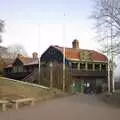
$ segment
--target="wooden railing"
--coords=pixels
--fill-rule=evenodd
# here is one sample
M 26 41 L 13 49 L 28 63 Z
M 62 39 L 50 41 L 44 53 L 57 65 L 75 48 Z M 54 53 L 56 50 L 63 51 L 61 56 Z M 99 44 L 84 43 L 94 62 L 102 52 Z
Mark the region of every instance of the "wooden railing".
M 92 77 L 97 76 L 102 77 L 107 76 L 107 71 L 100 71 L 96 70 L 98 71 L 94 70 L 96 71 L 90 70 L 83 70 L 71 69 L 71 71 L 72 75 L 77 76 L 92 76 L 90 77 L 94 76 Z
M 32 82 L 33 76 L 34 73 L 33 72 L 29 74 L 24 78 L 21 80 L 27 82 L 31 80 Z

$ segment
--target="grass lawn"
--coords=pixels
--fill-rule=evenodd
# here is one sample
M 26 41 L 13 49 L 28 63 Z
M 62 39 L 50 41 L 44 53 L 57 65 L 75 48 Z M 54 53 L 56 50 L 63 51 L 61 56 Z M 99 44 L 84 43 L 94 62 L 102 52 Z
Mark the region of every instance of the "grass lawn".
M 44 96 L 53 95 L 55 92 L 56 94 L 61 92 L 61 91 L 54 89 L 48 89 L 37 87 L 32 86 L 30 85 L 24 84 L 17 82 L 9 80 L 10 79 L 0 77 L 0 99 L 9 99 L 7 100 L 13 99 L 17 99 L 21 98 L 32 97 L 38 99 L 43 97 Z

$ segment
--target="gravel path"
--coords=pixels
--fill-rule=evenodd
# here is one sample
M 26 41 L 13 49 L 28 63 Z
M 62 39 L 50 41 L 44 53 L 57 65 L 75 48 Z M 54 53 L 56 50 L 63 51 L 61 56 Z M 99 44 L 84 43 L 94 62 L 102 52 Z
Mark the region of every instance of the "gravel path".
M 95 96 L 90 96 L 86 95 L 80 96 L 82 95 L 75 95 L 73 96 L 72 96 L 64 98 L 56 99 L 44 102 L 45 103 L 39 103 L 35 105 L 32 107 L 25 107 L 18 110 L 10 110 L 6 112 L 0 112 L 0 120 L 120 120 L 120 109 L 113 107 L 109 106 L 101 101 Z

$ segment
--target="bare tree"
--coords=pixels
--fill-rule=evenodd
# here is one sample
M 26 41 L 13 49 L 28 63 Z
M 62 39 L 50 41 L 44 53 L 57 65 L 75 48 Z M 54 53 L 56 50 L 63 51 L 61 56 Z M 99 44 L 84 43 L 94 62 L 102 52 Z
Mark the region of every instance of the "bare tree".
M 1 34 L 4 30 L 4 21 L 2 20 L 0 20 L 0 44 L 2 42 L 2 38 Z
M 120 0 L 95 0 L 95 7 L 92 17 L 96 22 L 96 23 L 95 27 L 97 28 L 98 38 L 98 39 L 102 44 L 103 48 L 103 52 L 105 52 L 109 54 L 111 52 L 115 54 L 116 55 L 120 54 Z
M 114 93 L 115 88 L 114 85 L 114 56 L 116 56 L 120 55 L 120 0 L 93 0 L 95 1 L 95 5 L 94 10 L 92 17 L 96 22 L 95 27 L 97 31 L 98 36 L 98 40 L 102 45 L 102 52 L 107 53 L 108 59 L 109 57 L 108 68 L 108 82 L 109 80 L 108 87 L 110 92 L 110 82 L 112 83 L 112 89 L 111 89 Z M 110 71 L 112 72 L 109 72 Z
M 16 44 L 8 46 L 7 52 L 8 50 L 9 56 L 8 57 L 12 59 L 15 59 L 16 58 L 18 54 L 23 54 L 21 55 L 27 56 L 27 53 L 23 46 L 19 44 Z

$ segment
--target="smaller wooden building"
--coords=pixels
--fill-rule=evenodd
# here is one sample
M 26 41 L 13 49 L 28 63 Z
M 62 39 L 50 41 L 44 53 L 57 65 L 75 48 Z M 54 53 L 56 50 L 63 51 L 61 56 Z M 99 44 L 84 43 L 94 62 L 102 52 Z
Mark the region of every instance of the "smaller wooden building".
M 32 73 L 33 72 L 38 70 L 38 57 L 37 53 L 34 52 L 33 54 L 33 58 L 27 57 L 20 54 L 18 54 L 17 58 L 10 64 L 6 65 L 4 69 L 4 75 L 9 78 L 20 80 L 24 78 L 28 75 Z

